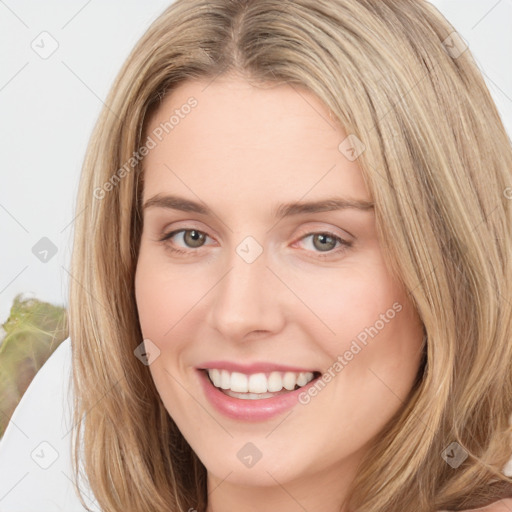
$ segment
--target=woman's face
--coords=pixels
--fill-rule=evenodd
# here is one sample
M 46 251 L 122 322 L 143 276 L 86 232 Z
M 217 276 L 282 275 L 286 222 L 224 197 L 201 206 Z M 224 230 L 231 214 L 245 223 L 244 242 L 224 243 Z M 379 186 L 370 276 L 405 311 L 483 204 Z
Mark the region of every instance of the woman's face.
M 405 291 L 386 269 L 376 230 L 374 211 L 355 155 L 347 149 L 346 133 L 334 123 L 325 106 L 310 92 L 286 85 L 257 88 L 237 78 L 223 77 L 210 82 L 186 82 L 167 97 L 149 123 L 147 134 L 154 140 L 144 161 L 144 224 L 135 281 L 140 324 L 150 356 L 150 371 L 165 407 L 207 469 L 211 486 L 221 483 L 217 493 L 243 485 L 294 489 L 298 500 L 312 481 L 339 485 L 349 480 L 366 445 L 404 403 L 414 381 L 421 361 L 422 327 Z

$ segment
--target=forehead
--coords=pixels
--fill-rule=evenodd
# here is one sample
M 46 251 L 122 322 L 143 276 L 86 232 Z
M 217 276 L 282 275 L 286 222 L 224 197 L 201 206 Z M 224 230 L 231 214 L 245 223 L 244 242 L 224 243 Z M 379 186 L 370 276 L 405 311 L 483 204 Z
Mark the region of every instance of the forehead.
M 167 96 L 148 122 L 146 134 L 154 139 L 155 146 L 144 159 L 145 184 L 144 196 L 177 189 L 206 198 L 220 193 L 233 200 L 257 200 L 267 202 L 273 195 L 285 200 L 297 200 L 307 194 L 309 199 L 335 193 L 357 199 L 369 199 L 357 161 L 349 161 L 339 149 L 339 145 L 348 135 L 335 121 L 322 101 L 307 90 L 285 84 L 256 86 L 242 79 L 229 77 L 206 81 L 185 81 Z

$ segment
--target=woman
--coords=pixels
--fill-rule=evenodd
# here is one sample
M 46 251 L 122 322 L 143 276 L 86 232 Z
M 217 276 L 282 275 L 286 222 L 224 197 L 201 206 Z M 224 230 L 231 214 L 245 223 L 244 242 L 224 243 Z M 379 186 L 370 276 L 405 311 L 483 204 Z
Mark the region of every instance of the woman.
M 428 511 L 511 508 L 512 480 L 501 471 L 511 454 L 509 415 L 512 411 L 511 208 L 508 191 L 511 183 L 512 153 L 507 135 L 471 54 L 446 20 L 428 2 L 380 0 L 283 1 L 176 1 L 155 22 L 134 49 L 117 78 L 91 140 L 81 179 L 72 267 L 70 318 L 76 400 L 76 468 L 82 459 L 89 484 L 103 510 L 213 511 L 242 510 Z

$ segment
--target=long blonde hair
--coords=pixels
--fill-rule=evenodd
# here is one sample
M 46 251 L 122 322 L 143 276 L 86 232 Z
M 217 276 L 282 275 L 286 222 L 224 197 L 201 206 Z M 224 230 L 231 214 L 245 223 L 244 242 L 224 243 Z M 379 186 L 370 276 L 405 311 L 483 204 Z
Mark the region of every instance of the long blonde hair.
M 402 280 L 423 322 L 427 337 L 424 362 L 407 400 L 375 441 L 354 482 L 350 509 L 371 512 L 458 510 L 486 505 L 512 493 L 512 480 L 501 472 L 512 452 L 509 417 L 512 412 L 512 149 L 500 117 L 475 62 L 452 27 L 430 3 L 419 0 L 178 0 L 159 16 L 133 50 L 116 79 L 91 138 L 81 175 L 71 270 L 69 310 L 75 396 L 74 464 L 77 475 L 83 471 L 103 511 L 204 511 L 207 504 L 206 471 L 165 410 L 147 368 L 133 354 L 142 340 L 134 293 L 134 276 L 142 226 L 140 206 L 143 177 L 139 148 L 144 144 L 145 123 L 167 92 L 186 80 L 211 79 L 231 70 L 255 82 L 287 83 L 314 92 L 325 104 L 347 132 L 365 144 L 358 161 L 375 204 L 377 228 L 390 268 Z M 457 468 L 446 462 L 454 449 L 468 456 Z

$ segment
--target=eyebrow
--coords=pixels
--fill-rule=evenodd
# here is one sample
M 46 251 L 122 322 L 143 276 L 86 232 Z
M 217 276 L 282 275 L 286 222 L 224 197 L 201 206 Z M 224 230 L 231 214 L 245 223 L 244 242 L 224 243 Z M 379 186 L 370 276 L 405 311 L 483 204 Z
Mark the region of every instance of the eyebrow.
M 277 219 L 308 213 L 314 213 L 350 209 L 354 209 L 362 211 L 367 211 L 373 209 L 374 203 L 369 201 L 352 199 L 347 199 L 336 197 L 332 197 L 317 201 L 303 201 L 284 203 L 273 209 L 273 214 Z M 157 194 L 146 201 L 143 206 L 143 210 L 154 207 L 164 208 L 209 215 L 213 213 L 206 205 L 174 195 L 163 195 Z

